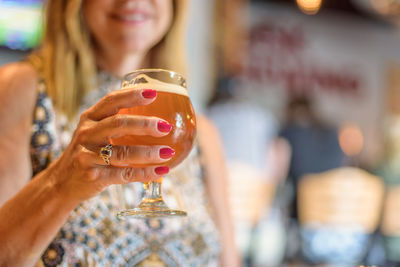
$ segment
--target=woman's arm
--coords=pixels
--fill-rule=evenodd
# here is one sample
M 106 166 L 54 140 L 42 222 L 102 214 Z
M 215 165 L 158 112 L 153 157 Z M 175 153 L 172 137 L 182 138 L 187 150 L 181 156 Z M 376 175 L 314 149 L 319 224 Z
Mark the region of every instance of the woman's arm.
M 0 206 L 8 199 L 21 189 L 29 180 L 31 175 L 31 165 L 29 156 L 30 128 L 32 123 L 33 111 L 37 94 L 34 85 L 37 81 L 37 77 L 35 72 L 29 65 L 22 63 L 14 63 L 0 68 L 0 162 Z
M 199 144 L 202 151 L 203 161 L 205 165 L 206 177 L 206 185 L 209 193 L 210 199 L 214 209 L 216 221 L 221 235 L 222 245 L 221 266 L 226 267 L 234 267 L 241 266 L 240 259 L 237 249 L 234 236 L 233 222 L 228 201 L 228 195 L 227 191 L 228 187 L 227 172 L 224 159 L 222 146 L 218 132 L 212 123 L 206 118 L 199 116 L 198 119 L 198 128 Z
M 32 67 L 25 63 L 14 63 L 0 69 L 0 123 L 3 127 L 0 127 L 0 266 L 32 266 L 70 212 L 74 205 L 66 199 L 62 200 L 50 181 L 43 176 L 36 178 L 26 186 L 31 177 L 31 165 L 29 156 L 30 132 L 37 94 L 36 90 L 37 76 Z
M 24 62 L 0 68 L 0 213 L 0 266 L 33 266 L 64 223 L 72 209 L 82 202 L 94 196 L 112 184 L 121 184 L 130 182 L 155 180 L 162 176 L 156 173 L 157 166 L 140 168 L 128 167 L 136 163 L 155 163 L 160 165 L 167 160 L 160 157 L 160 146 L 140 147 L 116 146 L 112 147 L 111 165 L 107 165 L 99 155 L 100 148 L 105 146 L 113 136 L 120 136 L 126 133 L 159 137 L 169 134 L 158 130 L 160 118 L 117 114 L 120 108 L 126 108 L 138 105 L 146 105 L 154 101 L 155 97 L 148 99 L 142 90 L 126 89 L 113 92 L 107 95 L 96 104 L 83 113 L 70 143 L 62 155 L 48 167 L 31 180 L 31 165 L 29 156 L 31 125 L 36 98 L 37 76 L 33 68 Z
M 0 266 L 32 266 L 36 263 L 40 256 L 54 237 L 59 229 L 65 222 L 69 214 L 79 202 L 72 198 L 67 198 L 59 191 L 51 179 L 47 177 L 46 172 L 42 172 L 24 187 L 13 197 L 6 202 L 0 209 Z M 1 185 L 6 184 L 3 178 Z

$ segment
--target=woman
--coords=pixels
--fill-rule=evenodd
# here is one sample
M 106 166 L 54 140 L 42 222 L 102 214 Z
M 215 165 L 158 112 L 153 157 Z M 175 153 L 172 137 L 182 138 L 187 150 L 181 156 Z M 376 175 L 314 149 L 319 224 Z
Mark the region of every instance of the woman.
M 109 164 L 100 157 L 100 150 L 106 146 L 110 137 L 128 132 L 140 135 L 165 136 L 170 129 L 169 123 L 158 118 L 116 114 L 120 108 L 150 104 L 156 97 L 155 87 L 144 90 L 117 90 L 121 75 L 136 69 L 151 67 L 163 68 L 184 72 L 181 43 L 184 26 L 184 0 L 61 0 L 48 2 L 45 38 L 41 49 L 30 56 L 29 61 L 8 65 L 0 69 L 1 128 L 0 133 L 0 219 L 0 266 L 31 266 L 35 264 L 50 266 L 74 264 L 108 266 L 124 265 L 133 266 L 215 266 L 219 255 L 223 266 L 236 266 L 238 262 L 235 252 L 226 199 L 223 163 L 215 130 L 204 118 L 198 118 L 198 143 L 201 153 L 194 154 L 171 176 L 173 187 L 181 187 L 181 193 L 174 201 L 183 201 L 192 215 L 183 220 L 142 220 L 120 221 L 115 218 L 115 212 L 121 209 L 121 195 L 113 185 L 157 179 L 168 172 L 161 150 L 168 147 L 114 147 Z M 158 163 L 157 167 L 137 168 L 114 167 L 113 162 L 140 162 Z M 127 187 L 128 191 L 139 197 L 135 187 Z M 204 180 L 198 167 L 200 160 L 203 164 Z M 212 205 L 212 210 L 207 209 L 208 200 Z

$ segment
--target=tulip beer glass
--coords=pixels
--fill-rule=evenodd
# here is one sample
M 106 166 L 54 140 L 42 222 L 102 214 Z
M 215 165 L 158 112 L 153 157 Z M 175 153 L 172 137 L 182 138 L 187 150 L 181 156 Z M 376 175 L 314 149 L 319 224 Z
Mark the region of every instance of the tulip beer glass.
M 121 88 L 153 89 L 157 91 L 157 97 L 150 105 L 138 106 L 131 108 L 123 109 L 118 113 L 151 116 L 155 116 L 166 121 L 172 125 L 172 129 L 169 134 L 163 137 L 141 136 L 125 136 L 112 139 L 112 145 L 168 145 L 175 151 L 175 155 L 169 160 L 163 164 L 171 168 L 175 167 L 184 160 L 192 149 L 194 140 L 196 133 L 196 120 L 193 108 L 187 92 L 185 78 L 181 75 L 171 71 L 159 69 L 143 69 L 125 75 L 121 84 Z M 143 183 L 144 193 L 141 203 L 135 208 L 118 212 L 118 217 L 137 217 L 141 218 L 154 217 L 179 216 L 185 216 L 187 212 L 169 209 L 162 199 L 161 192 L 161 188 L 162 178 L 157 181 Z

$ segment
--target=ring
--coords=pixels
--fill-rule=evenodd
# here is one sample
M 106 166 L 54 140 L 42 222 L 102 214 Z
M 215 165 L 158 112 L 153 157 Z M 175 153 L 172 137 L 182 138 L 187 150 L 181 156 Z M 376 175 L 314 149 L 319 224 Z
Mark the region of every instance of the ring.
M 110 159 L 112 155 L 112 146 L 113 145 L 110 144 L 106 145 L 107 146 L 101 148 L 100 151 L 100 156 L 104 161 L 107 164 L 105 165 L 110 165 Z

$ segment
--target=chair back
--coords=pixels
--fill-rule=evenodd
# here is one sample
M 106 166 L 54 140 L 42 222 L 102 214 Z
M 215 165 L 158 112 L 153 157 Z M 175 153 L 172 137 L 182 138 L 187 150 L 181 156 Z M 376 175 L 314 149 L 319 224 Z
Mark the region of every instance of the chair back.
M 309 261 L 315 263 L 329 263 L 354 265 L 359 263 L 366 254 L 371 234 L 377 229 L 380 219 L 384 189 L 383 183 L 380 178 L 357 168 L 344 167 L 318 174 L 308 175 L 301 180 L 298 187 L 298 207 L 303 257 Z
M 328 225 L 338 227 L 344 227 L 348 228 L 355 227 L 369 233 L 374 232 L 380 222 L 381 209 L 384 192 L 384 185 L 380 178 L 358 168 L 347 167 L 336 169 L 319 174 L 307 175 L 299 182 L 298 191 L 299 219 L 301 225 Z

